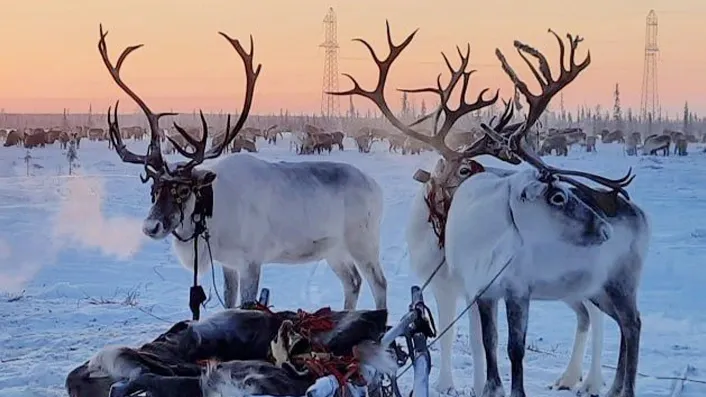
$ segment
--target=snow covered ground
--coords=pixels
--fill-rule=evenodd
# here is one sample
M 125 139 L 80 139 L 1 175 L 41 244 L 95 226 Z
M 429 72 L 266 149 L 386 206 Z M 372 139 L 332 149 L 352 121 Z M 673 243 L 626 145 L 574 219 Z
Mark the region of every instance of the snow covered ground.
M 170 249 L 169 241 L 149 241 L 141 236 L 140 223 L 149 205 L 148 189 L 137 177 L 142 167 L 122 163 L 105 143 L 81 142 L 78 175 L 69 176 L 64 153 L 56 146 L 32 151 L 28 178 L 24 148 L 0 148 L 0 346 L 0 397 L 63 396 L 65 375 L 106 344 L 136 345 L 152 339 L 175 322 L 191 317 L 187 305 L 191 274 L 181 267 Z M 640 397 L 668 396 L 673 381 L 654 378 L 679 375 L 687 364 L 696 368 L 691 377 L 706 380 L 706 312 L 701 299 L 706 281 L 703 259 L 706 255 L 706 155 L 693 146 L 689 157 L 626 157 L 618 145 L 599 146 L 597 155 L 574 150 L 567 158 L 547 157 L 548 162 L 618 177 L 631 165 L 638 176 L 629 189 L 633 198 L 652 216 L 653 238 L 640 293 L 643 330 L 638 388 Z M 297 156 L 289 152 L 287 140 L 275 147 L 261 144 L 261 157 L 274 161 L 331 160 L 351 163 L 374 176 L 385 189 L 385 208 L 381 254 L 389 285 L 390 322 L 406 312 L 410 286 L 420 282 L 408 271 L 404 230 L 411 199 L 420 186 L 410 178 L 418 166 L 431 167 L 436 155 L 404 156 L 387 153 L 386 147 L 376 147 L 374 153 L 360 155 L 349 141 L 347 151 L 317 156 Z M 526 381 L 528 396 L 572 396 L 570 391 L 551 391 L 547 388 L 563 370 L 569 356 L 575 325 L 574 315 L 563 303 L 533 303 L 528 339 L 531 349 L 526 358 Z M 328 266 L 295 266 L 265 265 L 261 285 L 272 290 L 271 301 L 276 309 L 295 308 L 342 307 L 342 289 Z M 468 396 L 472 385 L 467 320 L 461 320 L 455 344 L 455 380 L 460 393 Z M 607 318 L 604 378 L 611 383 L 617 358 L 618 332 L 613 322 Z M 509 368 L 504 352 L 505 330 L 501 320 L 501 370 L 509 388 Z M 688 382 L 682 396 L 705 396 L 706 384 Z M 358 307 L 374 307 L 369 292 L 365 287 Z M 206 314 L 220 310 L 217 298 L 209 301 Z M 211 274 L 201 280 L 213 296 Z M 222 293 L 221 272 L 216 270 L 216 285 Z M 435 347 L 431 359 L 439 359 Z M 411 370 L 403 382 L 408 385 Z

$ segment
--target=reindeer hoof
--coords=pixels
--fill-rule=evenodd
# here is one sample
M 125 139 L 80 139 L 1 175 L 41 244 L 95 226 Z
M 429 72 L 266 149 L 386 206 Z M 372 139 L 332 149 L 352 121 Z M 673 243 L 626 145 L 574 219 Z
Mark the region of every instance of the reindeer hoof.
M 583 380 L 580 374 L 578 376 L 568 373 L 564 373 L 560 378 L 556 380 L 554 384 L 547 387 L 551 390 L 571 390 L 578 383 Z
M 600 376 L 589 376 L 576 388 L 576 395 L 582 397 L 598 397 L 601 389 L 604 384 Z

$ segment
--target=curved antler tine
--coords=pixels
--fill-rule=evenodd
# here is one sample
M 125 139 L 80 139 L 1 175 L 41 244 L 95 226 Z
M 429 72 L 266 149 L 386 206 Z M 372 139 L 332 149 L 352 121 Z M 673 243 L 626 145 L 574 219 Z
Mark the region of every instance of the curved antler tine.
M 617 183 L 623 184 L 624 183 L 629 184 L 636 175 L 632 175 L 632 167 L 629 167 L 629 168 L 625 176 L 614 181 Z
M 204 115 L 202 109 L 200 109 L 199 112 L 202 125 L 202 129 L 203 133 L 199 143 L 200 145 L 202 156 L 205 151 L 205 149 L 209 135 L 208 130 L 208 125 Z
M 565 68 L 564 62 L 565 60 L 565 46 L 563 41 L 558 34 L 554 32 L 550 27 L 547 31 L 555 37 L 558 43 L 559 47 L 559 52 L 560 66 L 562 73 L 569 72 Z M 574 43 L 573 42 L 571 35 L 567 33 L 567 37 L 569 38 L 570 43 Z M 570 63 L 572 57 L 573 59 L 573 54 L 570 54 Z M 571 67 L 571 63 L 569 66 Z M 573 44 L 572 47 L 573 49 Z
M 212 146 L 210 150 L 203 152 L 201 161 L 218 157 L 222 152 L 235 138 L 240 132 L 244 126 L 251 109 L 254 97 L 255 84 L 262 68 L 261 63 L 254 67 L 254 39 L 250 34 L 250 44 L 251 48 L 249 54 L 243 50 L 239 40 L 231 38 L 221 31 L 221 35 L 227 39 L 231 45 L 236 51 L 241 59 L 245 70 L 246 84 L 242 109 L 234 127 L 230 130 L 230 115 L 227 123 L 228 127 L 225 138 L 221 144 Z M 205 134 L 207 131 L 207 126 L 203 120 L 204 130 Z
M 175 150 L 180 154 L 185 157 L 190 158 L 195 154 L 193 153 L 188 151 L 183 147 L 182 147 L 180 143 L 173 138 L 167 134 L 166 139 L 170 142 L 171 142 Z
M 570 184 L 576 186 L 576 187 L 585 191 L 591 191 L 595 192 L 597 191 L 575 179 L 565 175 L 556 175 L 556 178 L 559 180 Z M 610 187 L 612 190 L 612 192 L 623 195 L 627 200 L 631 200 L 629 194 L 623 187 Z M 607 191 L 602 193 L 608 193 Z
M 142 155 L 138 155 L 128 150 L 122 139 L 118 119 L 118 113 L 119 101 L 116 101 L 115 108 L 109 107 L 107 116 L 108 126 L 108 136 L 115 150 L 123 162 L 135 164 L 145 164 L 147 160 L 147 156 Z
M 173 126 L 177 131 L 189 144 L 195 148 L 197 148 L 200 141 L 194 138 L 183 128 L 176 123 L 178 122 L 173 122 Z
M 143 46 L 142 44 L 130 46 L 124 49 L 114 64 L 112 63 L 108 54 L 107 44 L 105 38 L 109 32 L 103 30 L 102 24 L 99 24 L 99 35 L 98 50 L 102 60 L 106 68 L 109 72 L 113 80 L 122 90 L 126 94 L 134 101 L 143 112 L 148 120 L 150 131 L 150 142 L 146 156 L 139 156 L 134 154 L 128 155 L 129 152 L 125 149 L 118 153 L 124 162 L 135 162 L 136 157 L 142 159 L 142 162 L 150 162 L 153 166 L 158 168 L 162 167 L 164 162 L 161 156 L 159 130 L 159 118 L 166 114 L 154 114 L 144 101 L 123 81 L 120 72 L 125 61 L 130 54 Z M 114 122 L 117 127 L 117 105 Z M 118 128 L 116 138 L 120 137 L 119 126 Z M 115 146 L 117 150 L 120 146 Z M 123 143 L 122 148 L 125 147 Z
M 572 176 L 582 177 L 619 192 L 627 197 L 627 194 L 624 190 L 634 179 L 636 175 L 631 175 L 631 168 L 628 172 L 628 174 L 621 178 L 617 179 L 610 179 L 597 175 L 582 171 L 568 170 L 552 168 L 551 172 L 557 175 Z

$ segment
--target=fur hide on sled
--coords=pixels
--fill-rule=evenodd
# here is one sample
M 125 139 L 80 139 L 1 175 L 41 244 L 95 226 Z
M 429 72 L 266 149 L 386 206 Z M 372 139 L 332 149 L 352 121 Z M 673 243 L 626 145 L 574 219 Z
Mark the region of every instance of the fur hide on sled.
M 324 315 L 329 322 L 327 330 L 302 327 L 302 312 L 229 309 L 197 322 L 179 322 L 155 340 L 136 349 L 128 347 L 105 347 L 87 362 L 70 372 L 65 383 L 70 397 L 121 397 L 144 391 L 148 397 L 196 397 L 266 395 L 277 396 L 302 396 L 320 375 L 299 364 L 299 358 L 318 349 L 336 357 L 356 357 L 360 364 L 370 366 L 380 373 L 392 374 L 398 369 L 393 353 L 385 346 L 380 346 L 378 342 L 386 330 L 387 310 L 335 312 L 323 309 L 313 315 Z

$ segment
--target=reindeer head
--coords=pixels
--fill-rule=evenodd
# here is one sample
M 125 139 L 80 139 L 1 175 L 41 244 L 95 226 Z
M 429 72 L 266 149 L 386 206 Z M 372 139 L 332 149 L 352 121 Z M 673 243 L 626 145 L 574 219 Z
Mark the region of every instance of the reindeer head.
M 454 150 L 446 144 L 445 139 L 456 123 L 469 113 L 496 103 L 499 96 L 499 90 L 491 99 L 483 99 L 488 89 L 482 89 L 474 103 L 466 102 L 466 93 L 474 70 L 467 70 L 470 58 L 470 45 L 467 45 L 465 53 L 456 47 L 461 61 L 458 68 L 453 67 L 445 54 L 442 55 L 451 75 L 447 86 L 442 86 L 440 74 L 437 78 L 436 87 L 399 90 L 408 93 L 433 93 L 439 97 L 440 105 L 435 111 L 408 125 L 395 116 L 389 107 L 384 96 L 385 85 L 391 66 L 403 51 L 411 42 L 417 31 L 412 32 L 399 46 L 393 43 L 388 21 L 386 23 L 389 52 L 386 58 L 381 59 L 369 43 L 362 39 L 353 39 L 365 45 L 378 67 L 378 80 L 374 90 L 364 90 L 352 76 L 345 74 L 352 82 L 355 87 L 346 91 L 328 93 L 334 95 L 356 95 L 364 97 L 374 102 L 381 112 L 394 127 L 409 137 L 426 144 L 434 149 L 442 156 L 433 173 L 418 169 L 413 178 L 422 183 L 433 181 L 435 185 L 444 188 L 452 194 L 454 189 L 464 180 L 473 175 L 480 165 L 471 159 L 481 154 L 487 154 L 512 164 L 519 164 L 520 160 L 508 152 L 505 147 L 486 135 L 472 143 L 462 150 Z M 506 103 L 506 110 L 495 128 L 499 134 L 512 118 L 514 106 L 510 103 Z M 461 83 L 459 106 L 455 109 L 450 108 L 448 101 L 460 81 Z M 429 119 L 433 119 L 433 130 L 432 135 L 423 134 L 414 127 Z
M 107 34 L 100 25 L 99 52 L 105 65 L 114 81 L 129 97 L 135 101 L 147 117 L 150 130 L 150 141 L 146 155 L 136 154 L 128 150 L 123 142 L 118 121 L 118 102 L 113 114 L 108 110 L 109 135 L 115 149 L 123 162 L 144 165 L 145 175 L 140 177 L 143 184 L 152 181 L 151 192 L 152 206 L 143 224 L 143 231 L 146 235 L 155 239 L 161 239 L 173 232 L 185 220 L 196 221 L 195 216 L 209 216 L 208 211 L 196 211 L 200 199 L 212 199 L 208 192 L 216 177 L 214 172 L 196 167 L 206 160 L 218 157 L 242 129 L 247 118 L 252 104 L 255 83 L 262 66 L 253 67 L 253 40 L 250 36 L 250 53 L 245 52 L 239 41 L 219 32 L 223 37 L 227 39 L 243 61 L 246 74 L 246 90 L 243 109 L 233 129 L 230 128 L 230 115 L 227 120 L 226 137 L 220 144 L 213 145 L 207 152 L 208 128 L 204 114 L 200 112 L 202 124 L 202 134 L 199 140 L 175 123 L 174 127 L 193 150 L 190 151 L 178 144 L 174 138 L 166 136 L 178 152 L 189 160 L 170 166 L 162 156 L 160 143 L 161 139 L 159 119 L 165 116 L 174 116 L 176 113 L 153 113 L 146 103 L 125 84 L 120 75 L 120 69 L 128 55 L 143 45 L 130 46 L 123 51 L 115 65 L 109 59 L 105 38 Z
M 565 183 L 560 181 L 553 176 L 549 177 L 533 169 L 520 172 L 513 176 L 510 191 L 510 208 L 513 223 L 525 242 L 529 244 L 540 244 L 549 240 L 554 241 L 561 241 L 573 246 L 589 246 L 602 244 L 612 236 L 612 227 L 605 217 L 594 209 L 578 194 Z

